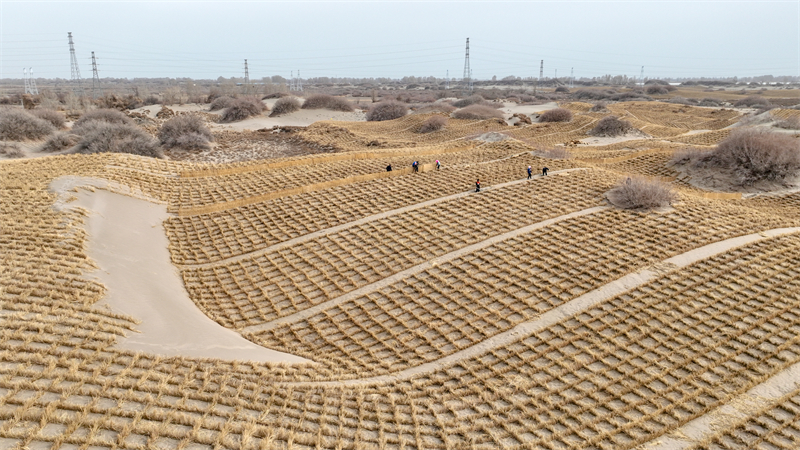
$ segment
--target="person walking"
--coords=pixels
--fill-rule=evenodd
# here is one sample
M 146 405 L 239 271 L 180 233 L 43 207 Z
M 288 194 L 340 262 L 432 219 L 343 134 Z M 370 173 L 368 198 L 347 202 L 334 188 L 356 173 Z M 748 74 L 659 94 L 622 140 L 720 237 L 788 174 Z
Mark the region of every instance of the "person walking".
M 390 163 L 388 166 L 387 164 L 386 170 L 387 172 L 391 172 L 392 171 L 392 167 Z
M 547 167 L 543 167 L 542 172 L 543 176 L 547 176 L 548 172 L 549 169 Z
M 418 162 L 416 161 L 415 160 L 412 164 L 413 171 L 416 173 L 418 172 Z
M 529 181 L 532 177 L 532 167 L 530 166 L 528 166 L 527 171 L 527 179 L 529 179 Z
M 481 183 L 480 183 L 479 179 L 476 179 L 476 183 L 475 184 L 476 188 L 475 192 L 480 192 L 481 187 Z
M 439 170 L 440 168 L 440 164 L 439 160 L 436 160 L 436 169 Z

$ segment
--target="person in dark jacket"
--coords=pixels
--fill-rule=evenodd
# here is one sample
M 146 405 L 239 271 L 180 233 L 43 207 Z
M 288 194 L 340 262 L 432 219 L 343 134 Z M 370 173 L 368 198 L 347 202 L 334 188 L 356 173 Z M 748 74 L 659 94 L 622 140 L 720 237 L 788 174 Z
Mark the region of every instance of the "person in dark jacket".
M 415 160 L 412 164 L 413 171 L 416 173 L 417 171 L 418 173 L 418 162 L 416 161 Z
M 479 179 L 476 179 L 476 183 L 475 184 L 476 188 L 475 192 L 480 192 L 481 187 L 481 183 L 480 183 Z
M 531 179 L 532 177 L 532 167 L 530 166 L 528 166 L 527 171 L 527 179 Z
M 387 164 L 386 170 L 387 172 L 391 172 L 392 171 L 392 167 L 390 163 L 388 166 Z
M 549 170 L 547 167 L 543 167 L 542 172 L 542 173 L 545 177 L 548 173 L 548 169 Z

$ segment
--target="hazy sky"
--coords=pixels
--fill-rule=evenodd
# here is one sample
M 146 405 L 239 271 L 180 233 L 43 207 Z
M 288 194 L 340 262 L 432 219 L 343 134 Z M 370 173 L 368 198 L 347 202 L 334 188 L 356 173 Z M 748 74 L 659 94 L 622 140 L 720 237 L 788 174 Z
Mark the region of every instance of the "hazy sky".
M 243 59 L 248 59 L 251 80 L 278 74 L 288 78 L 291 70 L 300 70 L 303 78 L 319 76 L 398 77 L 406 75 L 429 76 L 460 78 L 463 74 L 465 38 L 470 37 L 470 59 L 474 78 L 538 75 L 540 59 L 544 59 L 545 76 L 568 76 L 572 67 L 576 77 L 615 74 L 638 76 L 642 65 L 647 77 L 748 76 L 760 75 L 800 75 L 800 1 L 649 1 L 409 2 L 262 2 L 214 2 L 16 1 L 0 0 L 0 78 L 21 78 L 23 67 L 32 67 L 37 77 L 71 77 L 67 32 L 72 31 L 82 78 L 91 78 L 91 50 L 96 53 L 100 77 L 178 77 L 209 78 L 243 76 Z

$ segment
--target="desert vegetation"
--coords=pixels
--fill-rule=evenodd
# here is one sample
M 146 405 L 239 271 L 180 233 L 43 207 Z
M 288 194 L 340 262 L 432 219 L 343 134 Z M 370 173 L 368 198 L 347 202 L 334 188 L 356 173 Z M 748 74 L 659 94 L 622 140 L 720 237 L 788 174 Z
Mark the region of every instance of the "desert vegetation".
M 589 131 L 589 134 L 594 136 L 611 137 L 620 136 L 628 133 L 634 130 L 633 126 L 627 121 L 619 118 L 613 115 L 609 115 L 599 120 L 596 126 Z
M 260 100 L 254 97 L 241 97 L 234 100 L 229 106 L 225 108 L 221 116 L 221 122 L 226 123 L 244 120 L 248 118 L 262 114 L 267 108 Z
M 572 120 L 573 116 L 572 112 L 567 109 L 563 108 L 556 108 L 545 111 L 539 117 L 539 122 L 568 122 Z
M 299 100 L 295 97 L 291 96 L 281 96 L 275 103 L 272 108 L 270 115 L 270 117 L 274 117 L 282 115 L 291 113 L 297 111 L 301 109 L 301 105 Z
M 620 182 L 605 195 L 610 203 L 620 208 L 626 209 L 657 208 L 671 205 L 677 198 L 675 191 L 671 185 L 656 179 L 652 179 L 641 176 L 632 176 L 625 179 Z
M 494 118 L 499 119 L 503 118 L 503 114 L 495 108 L 481 104 L 473 104 L 457 110 L 450 115 L 454 118 L 459 119 L 486 120 Z
M 307 97 L 303 103 L 302 109 L 326 109 L 334 111 L 350 112 L 354 111 L 354 106 L 350 102 L 343 98 L 325 94 L 314 94 Z
M 48 153 L 59 152 L 69 149 L 76 145 L 80 141 L 81 137 L 79 135 L 69 132 L 57 132 L 50 135 L 39 149 L 39 151 Z
M 29 111 L 32 115 L 39 118 L 48 121 L 56 129 L 63 129 L 65 126 L 65 118 L 63 114 L 54 110 L 50 109 L 34 109 Z
M 70 151 L 81 154 L 108 153 L 126 153 L 157 158 L 164 156 L 157 140 L 152 136 L 134 124 L 122 124 L 96 120 L 84 123 L 79 130 L 80 140 Z
M 212 133 L 206 126 L 202 118 L 193 114 L 184 114 L 172 118 L 166 121 L 159 130 L 158 135 L 159 143 L 165 148 L 180 148 L 190 150 L 195 150 L 206 149 L 210 147 L 210 142 L 214 140 Z
M 24 153 L 17 142 L 0 142 L 0 156 L 8 158 L 20 158 L 24 156 Z
M 48 121 L 35 116 L 23 110 L 8 108 L 4 108 L 0 110 L 0 139 L 14 141 L 33 140 L 42 139 L 54 131 L 55 127 Z
M 419 133 L 428 133 L 441 130 L 446 126 L 448 121 L 447 118 L 439 115 L 434 115 L 425 120 L 420 126 L 417 131 Z
M 228 108 L 234 104 L 235 98 L 228 96 L 221 96 L 214 99 L 210 102 L 209 109 L 211 111 L 215 111 L 222 110 Z
M 366 121 L 381 121 L 397 119 L 405 116 L 408 112 L 408 108 L 407 104 L 398 101 L 390 100 L 385 100 L 371 106 L 366 115 Z

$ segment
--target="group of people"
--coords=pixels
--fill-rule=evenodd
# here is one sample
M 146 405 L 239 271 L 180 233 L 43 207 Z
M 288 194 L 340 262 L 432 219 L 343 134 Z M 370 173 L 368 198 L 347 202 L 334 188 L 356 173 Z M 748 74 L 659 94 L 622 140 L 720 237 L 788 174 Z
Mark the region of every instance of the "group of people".
M 412 168 L 414 173 L 419 173 L 419 165 L 418 161 L 412 161 Z M 480 192 L 481 188 L 481 184 L 479 179 L 476 179 L 475 186 L 475 192 Z M 527 179 L 531 179 L 533 173 L 532 166 L 528 166 L 527 171 Z M 542 167 L 542 175 L 547 176 L 549 169 L 548 167 Z M 436 169 L 439 170 L 441 165 L 439 160 L 435 160 Z M 388 172 L 392 171 L 392 167 L 390 163 L 386 168 L 387 173 Z

